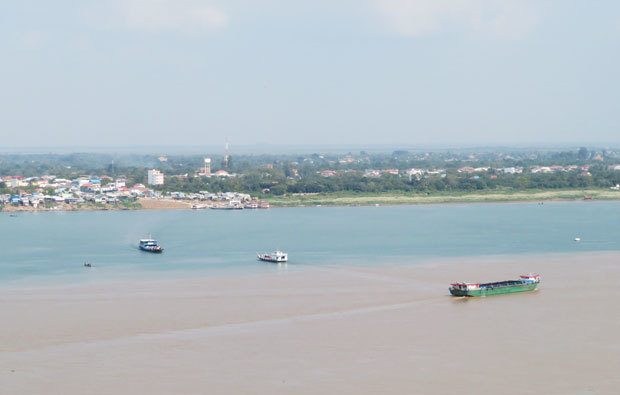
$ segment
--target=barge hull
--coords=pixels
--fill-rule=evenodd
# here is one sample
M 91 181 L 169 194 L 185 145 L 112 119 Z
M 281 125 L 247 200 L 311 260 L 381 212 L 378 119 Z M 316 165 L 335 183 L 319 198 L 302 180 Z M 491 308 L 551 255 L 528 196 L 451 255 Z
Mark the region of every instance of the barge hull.
M 488 296 L 492 295 L 512 293 L 530 291 L 535 290 L 538 284 L 539 283 L 526 283 L 517 285 L 501 287 L 489 288 L 484 288 L 472 290 L 462 290 L 451 288 L 450 289 L 451 294 L 455 296 Z

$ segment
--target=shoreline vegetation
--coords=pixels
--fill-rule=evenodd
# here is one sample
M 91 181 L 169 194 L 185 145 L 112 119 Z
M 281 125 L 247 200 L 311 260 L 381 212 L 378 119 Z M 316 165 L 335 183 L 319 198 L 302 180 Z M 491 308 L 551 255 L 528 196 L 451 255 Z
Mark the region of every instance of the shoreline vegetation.
M 432 204 L 463 203 L 486 203 L 564 201 L 595 200 L 620 200 L 620 192 L 607 189 L 568 189 L 564 190 L 492 191 L 422 194 L 418 193 L 382 193 L 370 194 L 336 193 L 304 194 L 272 197 L 267 199 L 272 207 L 333 206 L 407 205 Z
M 293 194 L 267 197 L 263 199 L 273 208 L 284 207 L 341 206 L 411 205 L 444 204 L 530 202 L 599 200 L 620 200 L 620 192 L 607 189 L 568 189 L 566 190 L 490 191 L 472 192 L 432 193 L 427 194 L 390 192 L 378 193 L 350 193 L 344 192 L 304 194 Z M 88 211 L 151 210 L 166 210 L 191 209 L 195 202 L 191 200 L 184 200 L 160 198 L 140 198 L 133 202 L 118 204 L 98 204 L 88 203 L 79 205 L 67 204 L 49 205 L 36 208 L 32 207 L 6 205 L 0 207 L 0 211 L 5 212 L 81 211 Z

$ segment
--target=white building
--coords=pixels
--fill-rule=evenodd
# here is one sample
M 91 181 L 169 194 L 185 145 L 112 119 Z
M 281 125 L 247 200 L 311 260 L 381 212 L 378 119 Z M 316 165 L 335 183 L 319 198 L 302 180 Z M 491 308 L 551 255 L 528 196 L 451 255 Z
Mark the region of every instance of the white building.
M 509 167 L 505 168 L 501 168 L 497 169 L 498 171 L 503 173 L 504 174 L 520 174 L 523 172 L 523 168 L 521 167 Z
M 204 158 L 204 167 L 200 169 L 199 175 L 209 177 L 211 176 L 211 158 Z
M 148 177 L 147 181 L 149 185 L 163 185 L 164 183 L 164 174 L 157 170 L 153 169 L 148 171 Z

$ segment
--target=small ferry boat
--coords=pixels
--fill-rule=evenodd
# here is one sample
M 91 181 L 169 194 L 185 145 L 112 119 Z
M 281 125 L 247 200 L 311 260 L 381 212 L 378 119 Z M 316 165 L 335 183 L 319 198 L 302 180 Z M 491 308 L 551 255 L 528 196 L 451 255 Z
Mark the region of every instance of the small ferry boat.
M 270 254 L 266 253 L 261 254 L 257 252 L 257 256 L 259 260 L 264 261 L 278 263 L 282 263 L 287 262 L 288 258 L 288 254 L 281 251 L 275 251 L 271 253 Z
M 157 240 L 152 239 L 149 233 L 149 238 L 140 240 L 139 246 L 140 250 L 148 252 L 156 253 L 160 253 L 163 252 L 163 248 L 158 244 Z
M 521 275 L 518 280 L 512 280 L 489 283 L 453 283 L 449 289 L 450 293 L 455 296 L 484 296 L 519 292 L 530 291 L 534 290 L 540 282 L 540 276 L 530 274 L 528 275 Z

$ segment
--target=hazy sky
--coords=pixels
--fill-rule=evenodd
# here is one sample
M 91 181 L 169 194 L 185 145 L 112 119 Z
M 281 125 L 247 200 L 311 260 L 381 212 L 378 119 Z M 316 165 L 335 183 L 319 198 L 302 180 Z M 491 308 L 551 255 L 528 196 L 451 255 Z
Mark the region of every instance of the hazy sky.
M 620 142 L 620 1 L 523 0 L 315 0 L 311 1 L 261 0 L 22 0 L 4 1 L 0 15 L 0 146 L 23 146 L 218 145 L 228 136 L 232 145 L 263 143 L 276 144 L 510 144 L 562 142 Z

